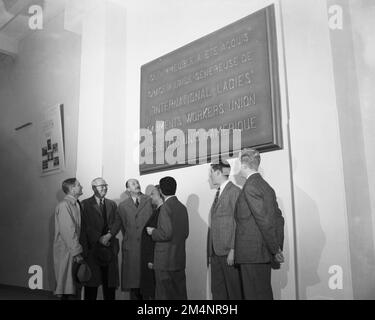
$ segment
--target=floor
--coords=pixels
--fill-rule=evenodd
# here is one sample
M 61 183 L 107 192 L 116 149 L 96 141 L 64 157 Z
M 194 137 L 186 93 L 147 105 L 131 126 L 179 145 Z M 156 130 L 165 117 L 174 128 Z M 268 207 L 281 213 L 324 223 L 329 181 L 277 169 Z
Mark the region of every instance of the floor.
M 19 287 L 0 285 L 0 300 L 57 300 L 56 298 L 51 292 L 38 290 L 33 290 L 25 288 Z

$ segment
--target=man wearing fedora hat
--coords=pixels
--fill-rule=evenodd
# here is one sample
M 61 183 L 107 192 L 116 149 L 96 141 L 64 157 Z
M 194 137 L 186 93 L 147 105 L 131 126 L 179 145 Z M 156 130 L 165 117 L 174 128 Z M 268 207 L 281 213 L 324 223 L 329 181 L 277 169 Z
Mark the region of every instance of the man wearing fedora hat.
M 84 283 L 84 300 L 96 300 L 98 287 L 102 285 L 104 300 L 115 300 L 115 291 L 119 284 L 118 256 L 119 248 L 119 242 L 116 236 L 119 230 L 118 228 L 119 218 L 117 212 L 117 204 L 113 201 L 105 198 L 109 187 L 103 178 L 97 178 L 92 181 L 92 189 L 95 194 L 91 197 L 82 201 L 83 214 L 82 215 L 82 221 L 81 242 L 84 250 L 83 255 L 91 272 L 91 276 L 89 280 Z

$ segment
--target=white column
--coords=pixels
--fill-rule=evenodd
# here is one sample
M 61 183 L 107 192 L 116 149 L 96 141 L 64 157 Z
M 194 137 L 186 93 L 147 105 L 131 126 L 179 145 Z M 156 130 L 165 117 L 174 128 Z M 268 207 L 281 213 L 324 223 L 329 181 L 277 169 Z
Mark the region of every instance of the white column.
M 84 198 L 91 194 L 90 183 L 94 177 L 103 176 L 111 186 L 120 185 L 120 177 L 125 165 L 123 156 L 124 148 L 118 147 L 125 138 L 121 134 L 121 125 L 124 121 L 121 105 L 124 109 L 125 64 L 125 9 L 107 1 L 97 1 L 96 5 L 89 8 L 83 16 L 82 25 L 81 87 L 80 95 L 77 161 L 77 171 L 76 176 L 84 187 Z M 109 189 L 109 196 L 117 198 L 118 194 L 113 194 L 113 189 L 119 191 L 118 187 Z
M 288 82 L 288 93 L 290 117 L 290 127 L 294 198 L 296 222 L 296 238 L 298 269 L 299 299 L 353 299 L 350 262 L 346 203 L 342 152 L 335 92 L 331 49 L 329 35 L 327 5 L 325 0 L 283 0 L 281 3 L 284 23 L 286 66 Z M 333 274 L 329 273 L 331 266 L 339 266 L 342 271 L 343 289 L 329 288 L 329 281 Z
M 101 1 L 93 10 L 87 11 L 83 18 L 82 25 L 82 38 L 80 95 L 79 114 L 77 156 L 77 171 L 76 176 L 84 187 L 84 195 L 87 196 L 89 191 L 90 181 L 94 178 L 101 175 L 102 171 L 103 135 L 103 119 L 105 76 L 105 53 L 106 29 L 105 2 Z

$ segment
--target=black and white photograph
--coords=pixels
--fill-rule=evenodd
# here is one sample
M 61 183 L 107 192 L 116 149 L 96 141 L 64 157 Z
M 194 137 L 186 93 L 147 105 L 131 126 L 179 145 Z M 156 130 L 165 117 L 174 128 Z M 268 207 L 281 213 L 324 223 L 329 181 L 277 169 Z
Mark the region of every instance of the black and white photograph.
M 57 153 L 58 151 L 58 143 L 54 143 L 53 146 L 52 150 L 53 150 L 54 153 Z
M 47 142 L 47 149 L 48 151 L 52 150 L 52 146 L 51 139 L 48 139 Z
M 341 300 L 375 300 L 375 0 L 0 0 L 0 175 L 2 179 L 0 194 L 0 300 L 95 300 L 120 301 L 140 319 L 147 316 L 168 318 L 225 314 L 241 318 L 251 310 L 250 300 L 284 301 Z

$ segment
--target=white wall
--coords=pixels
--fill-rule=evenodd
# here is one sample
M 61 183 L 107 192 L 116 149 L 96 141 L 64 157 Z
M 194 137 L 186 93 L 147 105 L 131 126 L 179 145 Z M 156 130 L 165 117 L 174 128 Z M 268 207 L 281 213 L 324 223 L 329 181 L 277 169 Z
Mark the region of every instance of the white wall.
M 283 136 L 285 145 L 283 150 L 264 154 L 260 171 L 275 189 L 286 220 L 286 250 L 287 261 L 281 270 L 274 272 L 273 281 L 276 298 L 293 299 L 298 294 L 302 299 L 327 298 L 352 298 L 351 279 L 346 220 L 346 211 L 342 161 L 332 68 L 332 62 L 327 24 L 327 10 L 325 1 L 306 1 L 282 1 L 283 35 L 279 9 L 277 12 L 277 21 L 282 99 Z M 147 185 L 157 183 L 162 176 L 173 175 L 178 182 L 177 196 L 187 205 L 189 212 L 191 233 L 187 243 L 187 263 L 188 293 L 190 298 L 201 298 L 210 297 L 205 256 L 205 250 L 208 213 L 214 194 L 208 184 L 208 166 L 204 165 L 159 173 L 139 177 L 136 145 L 139 122 L 140 69 L 141 65 L 241 18 L 273 2 L 271 1 L 220 1 L 135 1 L 115 1 L 126 8 L 126 72 L 125 105 L 117 108 L 125 107 L 125 123 L 121 117 L 111 124 L 122 127 L 126 139 L 123 167 L 119 168 L 108 163 L 103 163 L 103 170 L 107 179 L 113 179 L 120 176 L 122 181 L 121 187 L 118 178 L 110 193 L 119 199 L 124 189 L 125 180 L 131 177 L 139 178 L 144 189 Z M 333 265 L 341 265 L 344 271 L 344 290 L 335 291 L 328 289 L 329 269 Z M 295 280 L 294 229 L 297 229 L 297 254 L 298 292 Z M 104 134 L 103 141 L 109 141 L 114 137 Z M 288 123 L 288 113 L 291 120 L 289 142 Z M 285 59 L 283 55 L 283 38 L 285 42 Z M 115 83 L 116 72 L 111 75 Z M 285 61 L 287 74 L 283 71 Z M 119 173 L 125 167 L 125 174 Z M 289 110 L 286 97 L 288 92 Z M 329 153 L 329 158 L 321 155 Z M 287 77 L 288 91 L 285 85 Z M 122 71 L 117 75 L 122 78 Z M 294 227 L 293 214 L 296 222 Z
M 264 176 L 275 188 L 286 219 L 286 248 L 287 262 L 281 271 L 274 272 L 273 284 L 276 298 L 295 298 L 293 206 L 295 210 L 297 237 L 298 294 L 300 298 L 351 298 L 351 276 L 346 218 L 346 206 L 337 111 L 335 107 L 335 92 L 333 78 L 326 1 L 282 1 L 282 14 L 284 33 L 289 105 L 291 150 L 289 146 L 287 124 L 288 112 L 285 94 L 281 24 L 278 20 L 278 32 L 280 55 L 280 73 L 283 96 L 282 102 L 283 133 L 285 145 L 285 150 L 264 154 L 261 169 Z M 138 130 L 139 113 L 134 111 L 139 102 L 140 66 L 149 61 L 243 17 L 267 5 L 272 1 L 223 1 L 180 1 L 156 2 L 142 1 L 133 2 L 127 1 L 127 42 L 126 133 L 127 139 L 125 177 L 137 176 L 138 164 L 133 159 L 134 145 L 130 138 Z M 140 178 L 143 186 L 156 183 L 163 175 L 173 175 L 179 183 L 178 196 L 189 208 L 192 232 L 188 242 L 188 264 L 187 271 L 188 279 L 189 297 L 202 298 L 208 290 L 206 285 L 205 247 L 208 212 L 214 195 L 207 182 L 207 166 L 203 166 L 149 175 Z M 333 265 L 341 265 L 344 271 L 344 289 L 336 291 L 328 289 L 329 269 Z M 329 154 L 329 158 L 321 155 Z
M 302 1 L 287 0 L 282 1 L 284 26 L 290 114 L 291 152 L 292 156 L 295 204 L 297 249 L 300 299 L 340 298 L 352 298 L 351 273 L 349 251 L 343 168 L 335 93 L 326 1 L 306 0 Z M 329 268 L 334 265 L 342 266 L 343 272 L 343 290 L 331 290 L 328 286 Z
M 0 249 L 3 254 L 0 260 L 0 283 L 27 287 L 29 277 L 28 270 L 31 265 L 39 265 L 43 268 L 44 288 L 48 290 L 54 290 L 54 279 L 52 259 L 52 245 L 54 228 L 53 211 L 58 201 L 62 199 L 61 182 L 65 179 L 75 175 L 76 167 L 80 65 L 81 50 L 80 45 L 80 37 L 63 29 L 63 15 L 61 14 L 44 24 L 44 29 L 36 32 L 30 32 L 29 36 L 20 42 L 18 55 L 15 61 L 1 66 L 0 73 L 0 178 L 2 182 L 0 186 Z M 58 103 L 64 103 L 65 125 L 66 172 L 41 178 L 39 160 L 40 144 L 38 137 L 38 123 L 41 119 L 42 111 Z M 13 129 L 28 122 L 32 122 L 32 125 L 17 132 Z
M 51 280 L 51 218 L 59 193 L 61 181 L 75 172 L 84 186 L 85 196 L 90 196 L 90 180 L 98 175 L 104 175 L 110 185 L 109 196 L 120 201 L 127 178 L 139 178 L 144 189 L 166 175 L 173 175 L 178 182 L 177 196 L 188 206 L 191 232 L 187 244 L 187 276 L 189 297 L 195 299 L 210 297 L 205 255 L 208 214 L 214 195 L 208 184 L 208 166 L 204 165 L 159 173 L 139 177 L 136 142 L 139 128 L 140 66 L 147 62 L 250 14 L 274 2 L 270 0 L 205 1 L 193 0 L 126 1 L 114 0 L 105 5 L 101 0 L 84 17 L 81 51 L 79 37 L 61 31 L 62 18 L 55 19 L 50 28 L 27 39 L 21 47 L 19 62 L 0 76 L 1 111 L 9 117 L 1 119 L 1 151 L 10 157 L 0 160 L 2 178 L 13 183 L 1 186 L 5 201 L 1 201 L 0 250 L 7 252 L 10 238 L 14 249 L 0 265 L 0 283 L 27 286 L 27 269 L 30 264 L 39 264 L 47 269 L 47 280 Z M 285 254 L 286 261 L 281 270 L 273 272 L 274 297 L 285 299 L 352 298 L 352 292 L 342 154 L 336 105 L 331 50 L 327 25 L 327 9 L 325 0 L 282 0 L 276 11 L 279 54 L 284 150 L 262 154 L 261 172 L 274 188 L 286 220 Z M 40 109 L 62 101 L 66 106 L 67 170 L 65 174 L 41 178 L 37 175 L 36 132 L 34 126 L 17 135 L 12 130 L 18 124 L 36 119 Z M 328 267 L 339 264 L 344 269 L 344 290 L 330 290 Z M 53 289 L 50 281 L 45 289 Z

